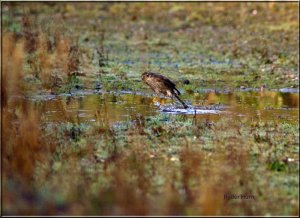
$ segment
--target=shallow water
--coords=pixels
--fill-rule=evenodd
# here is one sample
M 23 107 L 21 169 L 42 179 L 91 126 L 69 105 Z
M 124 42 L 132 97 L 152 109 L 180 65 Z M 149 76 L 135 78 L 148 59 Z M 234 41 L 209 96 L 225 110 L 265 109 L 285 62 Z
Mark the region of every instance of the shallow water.
M 168 98 L 162 98 L 152 95 L 148 95 L 141 93 L 134 93 L 126 91 L 117 93 L 97 93 L 93 91 L 80 91 L 69 94 L 54 95 L 44 94 L 29 97 L 28 100 L 38 107 L 47 121 L 52 122 L 70 121 L 77 122 L 105 122 L 109 124 L 121 121 L 126 121 L 131 120 L 138 115 L 147 116 L 151 116 L 160 113 L 164 113 L 172 115 L 180 115 L 195 116 L 200 119 L 218 120 L 225 116 L 230 116 L 234 119 L 238 117 L 247 117 L 265 120 L 277 120 L 291 122 L 299 122 L 299 92 L 291 92 L 267 91 L 259 92 L 255 91 L 219 92 L 211 90 L 186 96 L 184 100 L 191 107 L 184 110 L 181 104 Z

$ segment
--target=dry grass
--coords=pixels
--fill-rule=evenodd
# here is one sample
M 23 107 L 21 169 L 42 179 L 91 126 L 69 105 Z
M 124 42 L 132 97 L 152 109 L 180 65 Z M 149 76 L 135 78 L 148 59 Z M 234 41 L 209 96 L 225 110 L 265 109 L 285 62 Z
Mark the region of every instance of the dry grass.
M 45 26 L 39 27 L 38 21 L 25 15 L 22 19 L 22 34 L 18 36 L 16 34 L 4 33 L 4 46 L 3 48 L 4 52 L 3 57 L 6 58 L 3 71 L 8 72 L 11 70 L 18 72 L 18 76 L 24 75 L 24 66 L 28 65 L 29 70 L 26 71 L 27 78 L 30 74 L 41 81 L 44 89 L 52 90 L 61 85 L 62 81 L 66 83 L 70 81 L 71 76 L 78 72 L 80 61 L 78 48 L 73 40 L 66 36 L 65 29 L 60 26 L 53 26 L 51 23 Z M 4 78 L 4 81 L 23 81 L 20 79 Z M 58 17 L 55 22 L 62 22 Z M 19 67 L 19 69 L 13 69 L 10 67 Z M 16 87 L 13 85 L 8 85 L 8 87 Z M 18 46 L 15 50 L 15 43 Z M 22 60 L 22 64 L 18 63 Z
M 3 152 L 3 163 L 4 172 L 11 176 L 17 173 L 26 181 L 30 181 L 32 178 L 36 161 L 44 159 L 44 155 L 47 155 L 47 144 L 41 140 L 41 134 L 40 130 L 41 126 L 40 115 L 38 111 L 31 106 L 24 99 L 25 95 L 24 84 L 24 77 L 23 68 L 25 57 L 25 39 L 17 39 L 11 34 L 3 34 L 3 67 L 1 97 L 2 114 Z
M 1 99 L 2 106 L 7 106 L 8 97 L 13 95 L 17 95 L 23 92 L 23 82 L 22 84 L 23 75 L 24 51 L 24 40 L 16 40 L 13 34 L 3 34 L 3 45 L 2 54 L 3 62 L 2 84 L 3 86 L 1 90 Z

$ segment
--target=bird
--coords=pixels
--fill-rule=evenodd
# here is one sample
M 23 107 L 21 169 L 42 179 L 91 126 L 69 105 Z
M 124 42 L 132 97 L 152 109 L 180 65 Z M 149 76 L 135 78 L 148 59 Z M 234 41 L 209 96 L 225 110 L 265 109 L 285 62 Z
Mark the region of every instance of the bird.
M 152 72 L 147 71 L 142 74 L 142 78 L 143 82 L 147 84 L 156 94 L 162 94 L 169 97 L 173 98 L 174 97 L 182 104 L 185 109 L 189 108 L 187 104 L 179 98 L 180 93 L 176 86 L 171 80 L 164 76 L 160 74 Z

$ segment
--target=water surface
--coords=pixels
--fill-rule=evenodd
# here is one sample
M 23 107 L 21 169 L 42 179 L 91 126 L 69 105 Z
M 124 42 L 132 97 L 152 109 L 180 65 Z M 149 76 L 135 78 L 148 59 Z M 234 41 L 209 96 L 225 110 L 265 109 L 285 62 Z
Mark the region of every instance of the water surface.
M 299 122 L 299 92 L 295 92 L 265 91 L 261 92 L 252 90 L 232 92 L 219 92 L 211 90 L 191 95 L 186 95 L 183 99 L 191 107 L 185 110 L 180 103 L 168 98 L 159 97 L 149 94 L 126 92 L 112 93 L 114 92 L 107 93 L 88 91 L 79 91 L 71 94 L 51 95 L 43 94 L 29 97 L 29 101 L 36 105 L 48 122 L 59 122 L 69 120 L 80 122 L 106 122 L 110 124 L 121 121 L 128 121 L 137 116 L 151 116 L 160 113 L 170 114 L 170 116 L 182 115 L 193 116 L 202 119 L 218 120 L 225 116 L 231 116 L 234 120 L 238 117 L 252 117 L 256 119 L 269 120 L 280 120 L 290 122 Z

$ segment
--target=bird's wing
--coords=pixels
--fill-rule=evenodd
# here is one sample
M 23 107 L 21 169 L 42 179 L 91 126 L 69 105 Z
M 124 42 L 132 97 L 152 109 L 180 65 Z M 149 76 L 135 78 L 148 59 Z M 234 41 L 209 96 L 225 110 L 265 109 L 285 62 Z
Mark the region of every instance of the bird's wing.
M 180 95 L 180 93 L 178 89 L 177 89 L 175 84 L 170 80 L 166 77 L 162 75 L 150 72 L 150 77 L 146 78 L 145 80 L 146 84 L 148 84 L 151 88 L 153 91 L 157 92 L 157 90 L 161 90 L 170 89 L 175 93 L 173 94 Z
M 163 81 L 160 77 L 154 76 L 153 76 L 146 78 L 146 80 L 145 81 L 147 85 L 149 85 L 152 90 L 157 93 L 160 91 L 158 90 L 163 90 L 165 87 L 165 85 Z
M 176 90 L 178 96 L 179 95 L 181 94 L 179 90 L 175 87 L 174 86 L 174 90 Z
M 170 80 L 168 78 L 164 77 L 164 81 L 165 85 L 171 88 L 177 92 L 177 95 L 180 95 L 181 94 L 178 89 L 177 89 L 175 84 Z

